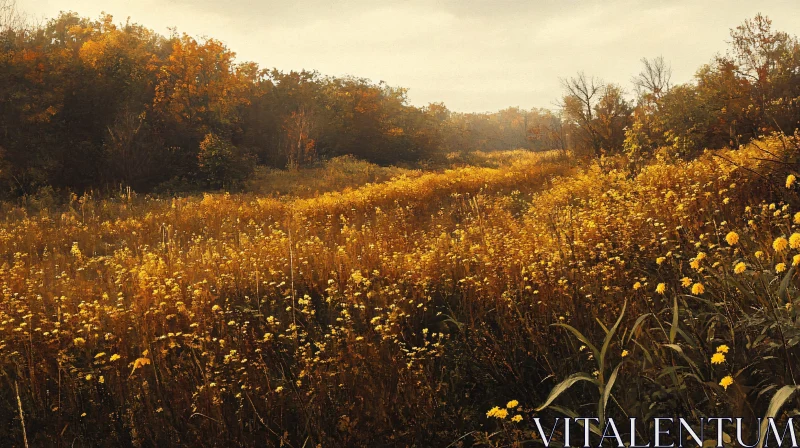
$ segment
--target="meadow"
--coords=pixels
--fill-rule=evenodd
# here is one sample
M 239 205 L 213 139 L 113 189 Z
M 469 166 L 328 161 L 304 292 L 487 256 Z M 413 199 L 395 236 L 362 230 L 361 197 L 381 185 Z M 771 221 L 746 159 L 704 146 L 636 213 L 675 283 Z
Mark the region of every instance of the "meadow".
M 754 425 L 757 417 L 795 415 L 800 333 L 796 268 L 800 263 L 800 199 L 796 177 L 800 137 L 771 134 L 736 150 L 710 150 L 690 161 L 661 150 L 642 168 L 633 172 L 623 157 L 581 160 L 567 153 L 514 151 L 453 156 L 451 167 L 422 170 L 374 168 L 372 176 L 354 175 L 351 185 L 337 174 L 360 162 L 343 158 L 317 168 L 304 186 L 293 173 L 263 173 L 249 192 L 176 197 L 140 196 L 128 191 L 111 198 L 76 197 L 62 205 L 36 200 L 4 205 L 0 232 L 0 432 L 11 446 L 510 446 L 539 445 L 532 418 L 572 415 L 600 417 L 592 432 L 600 431 L 605 417 L 702 416 L 737 415 Z

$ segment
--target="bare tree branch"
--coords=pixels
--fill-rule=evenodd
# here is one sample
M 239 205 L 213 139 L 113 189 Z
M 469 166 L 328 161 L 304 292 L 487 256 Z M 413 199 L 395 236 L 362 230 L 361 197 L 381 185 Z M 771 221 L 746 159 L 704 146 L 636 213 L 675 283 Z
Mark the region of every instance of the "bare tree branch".
M 671 80 L 672 72 L 671 67 L 667 64 L 661 55 L 653 59 L 642 58 L 641 61 L 644 66 L 642 71 L 630 81 L 634 84 L 638 96 L 641 97 L 647 94 L 651 94 L 657 99 L 667 93 L 671 87 Z
M 599 153 L 602 145 L 600 134 L 595 126 L 595 119 L 594 112 L 605 86 L 604 82 L 593 77 L 587 77 L 584 72 L 579 72 L 577 76 L 560 80 L 565 91 L 562 107 L 565 115 L 577 124 L 579 128 L 585 132 L 595 153 Z
M 17 8 L 16 0 L 0 0 L 0 35 L 4 35 L 8 32 L 22 28 L 24 22 L 24 18 Z

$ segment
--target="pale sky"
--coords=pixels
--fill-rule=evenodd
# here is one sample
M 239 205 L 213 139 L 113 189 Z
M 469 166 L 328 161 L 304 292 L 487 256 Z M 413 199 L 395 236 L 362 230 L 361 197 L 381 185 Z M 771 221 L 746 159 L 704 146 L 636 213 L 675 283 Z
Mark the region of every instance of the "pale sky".
M 773 28 L 800 35 L 800 0 L 687 0 L 659 1 L 605 0 L 601 1 L 551 0 L 436 1 L 432 0 L 300 0 L 296 1 L 190 0 L 18 0 L 18 8 L 37 19 L 51 18 L 63 10 L 94 18 L 104 11 L 114 15 L 116 23 L 128 18 L 166 35 L 170 26 L 190 35 L 216 37 L 237 53 L 239 61 L 254 61 L 265 67 L 285 70 L 314 69 L 326 75 L 353 75 L 411 89 L 408 95 L 411 104 L 422 106 L 432 102 L 443 102 L 452 110 L 467 112 L 493 111 L 511 106 L 552 108 L 562 92 L 558 78 L 573 75 L 580 70 L 631 90 L 630 79 L 640 70 L 640 58 L 662 55 L 673 67 L 673 83 L 689 81 L 697 68 L 727 48 L 729 29 L 760 12 L 773 19 Z

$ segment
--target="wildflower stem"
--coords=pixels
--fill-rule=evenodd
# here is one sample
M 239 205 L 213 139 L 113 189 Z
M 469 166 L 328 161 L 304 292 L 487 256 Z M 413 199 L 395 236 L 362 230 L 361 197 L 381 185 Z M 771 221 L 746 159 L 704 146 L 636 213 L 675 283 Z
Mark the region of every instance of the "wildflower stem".
M 15 388 L 19 414 L 21 427 L 22 427 L 23 439 L 24 444 L 25 448 L 29 447 L 26 430 L 23 409 L 19 391 L 18 383 L 15 379 Z

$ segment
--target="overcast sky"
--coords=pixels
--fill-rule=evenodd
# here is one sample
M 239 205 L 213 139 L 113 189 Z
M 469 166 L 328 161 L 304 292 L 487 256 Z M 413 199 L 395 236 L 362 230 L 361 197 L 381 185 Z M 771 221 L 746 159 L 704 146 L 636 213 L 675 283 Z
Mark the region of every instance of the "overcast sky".
M 113 14 L 118 23 L 128 18 L 166 35 L 170 26 L 194 36 L 210 36 L 225 42 L 243 60 L 255 61 L 264 66 L 286 70 L 313 69 L 328 75 L 354 75 L 409 88 L 409 102 L 419 106 L 432 102 L 443 102 L 452 110 L 470 112 L 493 111 L 510 106 L 551 108 L 560 95 L 559 77 L 571 76 L 580 70 L 631 89 L 629 79 L 639 71 L 641 58 L 662 55 L 673 67 L 673 82 L 687 82 L 699 66 L 726 49 L 729 29 L 760 11 L 773 19 L 774 28 L 800 35 L 800 1 L 679 0 L 669 1 L 494 0 L 490 1 L 376 0 L 247 1 L 241 0 L 18 0 L 20 9 L 36 18 L 51 18 L 63 10 L 95 18 L 103 11 Z

